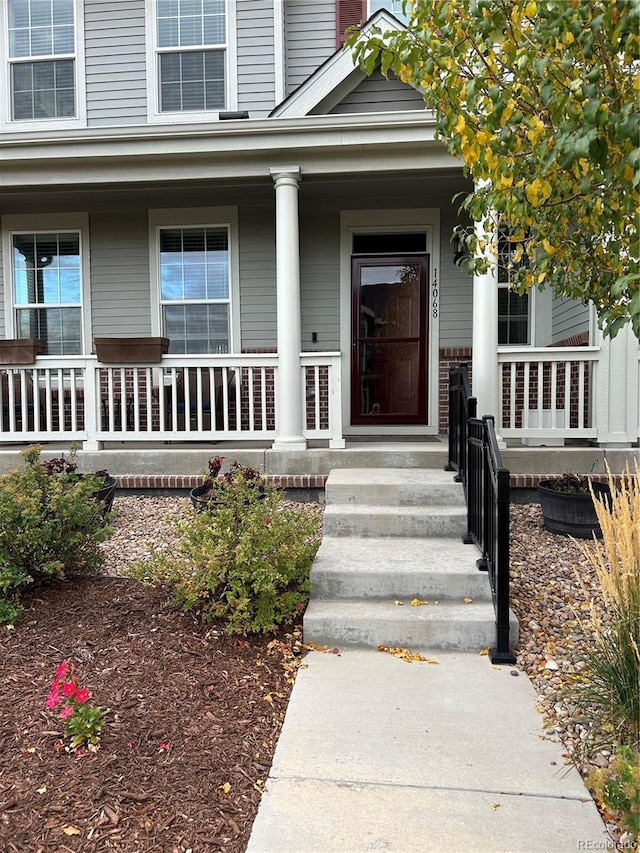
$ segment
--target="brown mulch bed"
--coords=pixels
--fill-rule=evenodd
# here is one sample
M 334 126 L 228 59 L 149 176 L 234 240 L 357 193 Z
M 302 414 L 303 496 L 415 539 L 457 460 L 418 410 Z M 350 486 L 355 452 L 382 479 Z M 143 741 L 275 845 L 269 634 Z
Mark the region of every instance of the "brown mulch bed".
M 26 600 L 26 611 L 12 630 L 1 626 L 0 668 L 3 690 L 0 702 L 0 850 L 39 853 L 71 851 L 119 851 L 125 853 L 244 851 L 273 755 L 298 659 L 291 656 L 291 646 L 300 634 L 282 635 L 278 640 L 229 638 L 219 628 L 199 626 L 192 617 L 166 607 L 166 594 L 127 579 L 100 577 L 61 582 Z M 110 709 L 98 752 L 74 753 L 65 748 L 59 715 L 44 705 L 57 664 L 66 659 L 73 663 L 78 684 L 91 692 L 93 703 Z

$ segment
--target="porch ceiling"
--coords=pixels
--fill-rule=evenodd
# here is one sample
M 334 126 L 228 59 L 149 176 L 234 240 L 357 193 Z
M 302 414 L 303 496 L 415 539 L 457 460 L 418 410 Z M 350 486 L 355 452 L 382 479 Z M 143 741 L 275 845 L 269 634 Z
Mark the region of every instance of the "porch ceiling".
M 57 138 L 52 135 L 17 134 L 0 140 L 0 193 L 45 186 L 53 188 L 107 184 L 117 186 L 175 181 L 234 180 L 262 178 L 268 175 L 269 167 L 294 164 L 301 167 L 303 175 L 342 174 L 454 169 L 460 165 L 434 137 L 434 120 L 428 113 L 407 113 L 390 115 L 379 114 L 306 117 L 302 119 L 264 119 L 226 122 L 222 125 L 124 128 L 91 128 Z

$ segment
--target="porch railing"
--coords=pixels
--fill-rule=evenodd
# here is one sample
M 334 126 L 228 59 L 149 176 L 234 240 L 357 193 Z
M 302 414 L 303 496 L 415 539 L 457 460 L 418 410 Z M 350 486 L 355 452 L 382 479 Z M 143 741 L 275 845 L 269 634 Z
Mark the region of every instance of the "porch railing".
M 468 448 L 467 439 L 467 425 L 470 417 L 476 417 L 477 401 L 472 395 L 468 374 L 468 365 L 464 363 L 449 370 L 449 403 L 448 461 L 446 469 L 456 471 L 456 481 L 462 482 L 466 492 L 467 455 Z
M 498 664 L 512 664 L 516 662 L 509 641 L 509 537 L 510 473 L 503 467 L 496 437 L 493 417 L 486 416 L 481 419 L 475 418 L 476 402 L 472 396 L 466 365 L 464 364 L 450 370 L 449 407 L 449 458 L 445 469 L 457 471 L 456 479 L 463 483 L 467 508 L 467 533 L 462 541 L 475 544 L 482 555 L 477 563 L 479 569 L 488 572 L 494 608 L 496 629 L 496 646 L 490 650 L 491 662 Z
M 497 431 L 505 438 L 521 438 L 527 441 L 573 438 L 597 438 L 597 426 L 594 415 L 595 403 L 596 374 L 600 350 L 596 347 L 539 347 L 518 349 L 500 349 L 498 355 L 500 384 L 499 389 L 500 411 L 497 420 Z
M 276 434 L 276 403 L 278 393 L 287 393 L 287 389 L 278 389 L 278 356 L 268 355 L 165 356 L 158 365 L 133 364 L 103 365 L 94 357 L 40 357 L 34 366 L 0 367 L 0 442 L 81 441 L 89 445 L 112 440 L 132 442 L 159 441 L 264 440 L 273 440 Z M 338 353 L 302 354 L 303 434 L 308 438 L 325 438 L 334 446 L 340 446 L 342 435 L 340 400 L 340 357 Z

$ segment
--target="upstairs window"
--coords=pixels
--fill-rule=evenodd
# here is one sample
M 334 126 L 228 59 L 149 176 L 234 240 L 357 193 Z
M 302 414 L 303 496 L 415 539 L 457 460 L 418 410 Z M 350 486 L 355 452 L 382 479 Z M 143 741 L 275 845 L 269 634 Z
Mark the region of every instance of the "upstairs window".
M 158 95 L 159 113 L 166 113 L 225 110 L 227 100 L 227 17 L 226 0 L 156 0 L 156 36 L 159 90 Z
M 160 228 L 159 237 L 160 265 L 160 299 L 162 322 L 162 334 L 170 338 L 170 353 L 207 354 L 221 354 L 230 352 L 230 285 L 229 236 L 227 227 Z
M 525 345 L 529 343 L 530 335 L 529 308 L 530 310 L 529 293 L 519 294 L 512 289 L 512 276 L 514 271 L 526 263 L 526 253 L 521 251 L 521 244 L 509 239 L 506 235 L 500 234 L 498 242 L 498 344 L 503 345 Z M 522 255 L 518 260 L 515 256 L 517 252 Z
M 74 0 L 7 0 L 8 24 L 8 45 L 11 109 L 11 119 L 15 121 L 27 121 L 75 117 L 77 113 L 75 85 L 76 74 Z
M 33 233 L 13 233 L 12 238 L 12 263 L 13 297 L 17 337 L 42 339 L 47 342 L 47 355 L 77 354 L 82 352 L 82 271 L 79 232 L 52 233 L 37 232 Z
M 407 14 L 404 10 L 404 0 L 369 0 L 368 7 L 369 17 L 379 10 L 384 9 L 390 12 L 400 21 L 407 24 L 409 20 L 409 7 L 410 5 L 407 1 Z
M 408 23 L 409 17 L 409 2 L 407 6 L 407 13 L 404 12 L 404 0 L 336 0 L 336 35 L 337 47 L 341 47 L 345 42 L 347 28 L 359 25 L 370 18 L 373 14 L 383 9 L 389 11 L 401 22 Z

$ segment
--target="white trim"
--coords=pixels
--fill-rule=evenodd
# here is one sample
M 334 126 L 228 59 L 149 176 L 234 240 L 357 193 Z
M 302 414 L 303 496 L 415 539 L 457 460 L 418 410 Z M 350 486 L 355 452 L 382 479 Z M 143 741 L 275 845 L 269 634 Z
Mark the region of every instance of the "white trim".
M 440 290 L 440 208 L 417 208 L 412 209 L 364 210 L 342 210 L 340 216 L 340 345 L 342 355 L 342 387 L 343 433 L 347 435 L 368 434 L 415 434 L 438 435 L 439 407 L 439 294 L 435 294 L 437 301 L 433 312 L 434 285 Z M 353 233 L 370 233 L 373 229 L 387 233 L 400 232 L 418 232 L 426 234 L 426 253 L 429 257 L 429 273 L 428 346 L 427 350 L 428 370 L 427 422 L 423 425 L 413 425 L 401 426 L 387 425 L 379 427 L 351 425 L 351 250 Z
M 61 130 L 74 129 L 87 126 L 84 22 L 84 0 L 74 0 L 74 54 L 54 54 L 43 57 L 24 57 L 25 61 L 35 62 L 74 58 L 74 92 L 76 111 L 75 117 L 22 120 L 12 119 L 12 101 L 8 28 L 8 4 L 0 1 L 0 27 L 2 31 L 0 45 L 0 100 L 5 106 L 0 112 L 0 130 L 20 132 L 39 132 L 46 130 L 57 132 Z
M 148 0 L 145 4 L 146 77 L 147 83 L 147 123 L 152 124 L 174 124 L 210 122 L 217 120 L 220 112 L 237 110 L 238 98 L 237 59 L 237 39 L 236 0 L 226 0 L 226 45 L 222 48 L 225 52 L 225 69 L 226 101 L 224 110 L 205 110 L 190 112 L 183 111 L 173 112 L 161 112 L 159 102 L 159 85 L 156 16 L 157 0 Z M 183 50 L 208 50 L 207 46 L 195 46 Z M 181 50 L 176 48 L 176 53 Z
M 241 352 L 240 301 L 238 215 L 237 206 L 224 207 L 157 209 L 149 211 L 149 252 L 150 276 L 151 332 L 153 336 L 161 336 L 161 318 L 158 233 L 160 228 L 171 227 L 181 228 L 191 226 L 214 227 L 227 227 L 229 234 L 230 337 L 229 348 L 230 354 Z
M 62 233 L 72 231 L 80 233 L 81 279 L 82 355 L 92 352 L 90 261 L 89 214 L 85 213 L 60 213 L 58 214 L 29 214 L 7 215 L 0 218 L 0 226 L 2 232 L 3 275 L 4 279 L 5 335 L 8 339 L 15 337 L 15 319 L 13 295 L 12 238 L 13 233 L 28 233 L 49 232 Z
M 284 5 L 284 0 L 273 0 L 274 5 L 274 99 L 276 104 L 280 103 L 285 97 L 285 55 L 284 34 L 285 28 Z
M 352 89 L 367 76 L 354 63 L 351 51 L 340 48 L 283 102 L 277 105 L 270 115 L 274 117 L 301 117 L 307 115 L 335 90 L 352 77 Z M 404 29 L 404 26 L 385 10 L 381 10 L 368 21 L 363 28 L 364 33 L 370 32 L 374 27 L 387 28 L 393 30 Z

